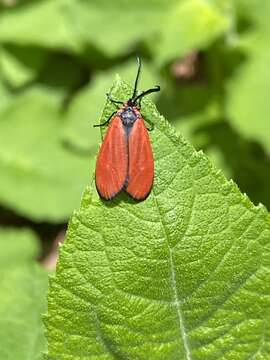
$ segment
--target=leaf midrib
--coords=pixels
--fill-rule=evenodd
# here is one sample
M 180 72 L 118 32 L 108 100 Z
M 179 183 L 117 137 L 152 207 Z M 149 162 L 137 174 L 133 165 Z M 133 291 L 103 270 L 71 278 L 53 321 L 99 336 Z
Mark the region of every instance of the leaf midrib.
M 162 227 L 164 235 L 167 245 L 169 253 L 169 261 L 171 277 L 171 284 L 174 300 L 173 298 L 172 304 L 175 305 L 177 313 L 179 329 L 180 336 L 183 342 L 186 358 L 188 360 L 192 360 L 187 334 L 185 327 L 184 320 L 181 307 L 181 301 L 178 295 L 176 283 L 176 276 L 175 265 L 173 259 L 173 250 L 170 246 L 170 244 L 168 240 L 169 236 L 164 223 L 158 202 L 157 197 L 153 189 L 152 191 L 154 200 Z

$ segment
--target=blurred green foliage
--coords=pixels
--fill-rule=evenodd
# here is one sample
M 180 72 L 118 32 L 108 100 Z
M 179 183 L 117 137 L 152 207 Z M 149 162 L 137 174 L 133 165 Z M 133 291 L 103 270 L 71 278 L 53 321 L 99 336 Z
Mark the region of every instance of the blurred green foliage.
M 6 225 L 6 217 L 1 216 L 7 212 L 13 215 L 9 225 L 18 225 L 18 219 L 36 229 L 42 222 L 52 227 L 66 222 L 74 209 L 78 208 L 83 190 L 92 181 L 96 154 L 101 140 L 99 130 L 92 127 L 99 122 L 107 93 L 117 72 L 126 81 L 132 85 L 136 69 L 135 55 L 139 53 L 143 61 L 142 79 L 139 86 L 141 90 L 157 84 L 161 85 L 162 91 L 153 97 L 160 112 L 198 149 L 203 149 L 228 178 L 233 178 L 239 186 L 256 204 L 261 202 L 270 208 L 269 178 L 270 174 L 270 103 L 267 98 L 270 91 L 270 56 L 268 51 L 270 36 L 270 3 L 256 0 L 23 0 L 0 0 L 0 225 Z
M 204 0 L 136 1 L 38 0 L 34 1 L 2 0 L 0 14 L 0 165 L 1 169 L 0 188 L 0 205 L 31 220 L 57 223 L 66 221 L 72 212 L 79 204 L 82 191 L 91 180 L 100 137 L 99 131 L 91 126 L 99 121 L 100 112 L 105 101 L 105 95 L 117 72 L 128 82 L 132 82 L 136 69 L 135 54 L 141 54 L 143 62 L 141 89 L 160 83 L 162 91 L 156 99 L 159 110 L 198 148 L 204 149 L 218 166 L 224 170 L 228 177 L 233 177 L 243 191 L 247 193 L 255 203 L 261 202 L 269 206 L 270 200 L 268 186 L 270 135 L 268 128 L 269 105 L 267 99 L 269 85 L 268 76 L 268 40 L 270 33 L 268 18 L 270 11 L 269 5 L 257 6 L 257 0 L 239 1 Z
M 8 360 L 22 360 L 26 359 L 37 360 L 42 358 L 41 353 L 45 346 L 45 342 L 41 322 L 41 314 L 45 309 L 45 297 L 47 289 L 47 274 L 34 260 L 40 251 L 37 244 L 37 239 L 33 232 L 27 229 L 18 230 L 10 229 L 0 229 L 0 291 L 1 295 L 0 308 L 0 358 Z

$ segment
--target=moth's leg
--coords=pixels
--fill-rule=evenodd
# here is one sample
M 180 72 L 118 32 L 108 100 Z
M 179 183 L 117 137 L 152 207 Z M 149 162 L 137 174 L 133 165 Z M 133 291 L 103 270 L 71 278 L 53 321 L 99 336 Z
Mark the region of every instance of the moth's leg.
M 116 112 L 113 112 L 110 116 L 105 122 L 101 124 L 96 124 L 92 126 L 94 127 L 100 127 L 108 125 L 108 124 L 112 118 L 116 113 L 118 111 L 114 111 Z

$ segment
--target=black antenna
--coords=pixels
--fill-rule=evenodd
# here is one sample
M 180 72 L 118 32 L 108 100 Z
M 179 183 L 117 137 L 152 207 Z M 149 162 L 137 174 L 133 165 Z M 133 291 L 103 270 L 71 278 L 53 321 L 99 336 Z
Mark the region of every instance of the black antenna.
M 160 91 L 160 86 L 158 85 L 154 86 L 156 87 L 147 90 L 143 92 L 134 98 L 132 99 L 133 103 L 136 103 L 138 100 L 139 99 L 151 93 Z
M 141 68 L 141 60 L 139 56 L 137 56 L 137 58 L 138 68 L 136 77 L 134 85 L 134 89 L 132 98 L 133 100 L 136 96 L 137 92 L 137 86 L 140 74 Z

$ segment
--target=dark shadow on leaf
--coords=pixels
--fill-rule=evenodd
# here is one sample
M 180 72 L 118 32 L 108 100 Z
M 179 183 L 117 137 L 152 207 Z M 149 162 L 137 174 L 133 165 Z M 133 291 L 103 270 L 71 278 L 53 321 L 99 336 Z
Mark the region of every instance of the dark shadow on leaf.
M 101 199 L 102 203 L 107 207 L 109 208 L 113 208 L 118 206 L 122 203 L 136 204 L 141 201 L 139 201 L 135 200 L 128 195 L 123 189 L 116 197 L 111 200 L 107 200 Z

